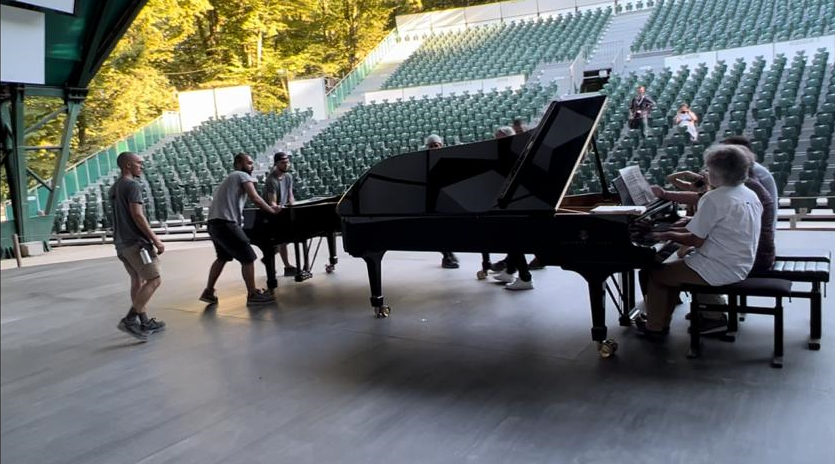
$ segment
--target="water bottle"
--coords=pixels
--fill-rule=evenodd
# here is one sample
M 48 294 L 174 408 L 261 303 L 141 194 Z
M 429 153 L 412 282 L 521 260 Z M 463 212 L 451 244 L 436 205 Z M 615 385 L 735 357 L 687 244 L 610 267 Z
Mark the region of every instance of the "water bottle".
M 140 253 L 140 257 L 143 264 L 147 265 L 152 263 L 152 259 L 147 249 L 145 248 L 141 248 Z

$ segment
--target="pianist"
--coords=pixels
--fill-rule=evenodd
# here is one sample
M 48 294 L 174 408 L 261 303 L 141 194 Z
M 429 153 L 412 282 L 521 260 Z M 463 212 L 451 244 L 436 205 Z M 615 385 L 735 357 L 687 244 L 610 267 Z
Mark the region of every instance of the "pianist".
M 265 186 L 263 192 L 263 197 L 266 202 L 272 206 L 278 206 L 282 208 L 286 206 L 294 204 L 293 187 L 293 180 L 292 176 L 289 172 L 291 164 L 289 154 L 280 151 L 274 154 L 274 162 L 273 169 L 267 177 L 265 181 Z M 296 267 L 291 265 L 288 258 L 287 243 L 278 245 L 278 252 L 284 264 L 284 276 L 292 276 L 296 275 L 297 271 Z
M 754 264 L 761 226 L 762 204 L 754 192 L 744 186 L 750 167 L 751 159 L 744 148 L 732 145 L 716 145 L 705 151 L 705 163 L 708 170 L 708 182 L 714 188 L 699 199 L 697 212 L 683 231 L 669 231 L 654 234 L 657 240 L 671 240 L 681 244 L 694 247 L 694 251 L 682 259 L 664 264 L 650 271 L 646 299 L 646 320 L 638 318 L 637 327 L 648 340 L 662 341 L 668 332 L 672 314 L 682 284 L 688 283 L 715 286 L 731 284 L 743 280 L 748 274 Z
M 459 261 L 458 260 L 454 253 L 447 251 L 442 251 L 442 260 L 441 264 L 442 268 L 451 269 L 456 269 L 460 267 Z M 443 140 L 438 134 L 430 134 L 425 140 L 425 147 L 430 150 L 439 149 L 444 146 Z

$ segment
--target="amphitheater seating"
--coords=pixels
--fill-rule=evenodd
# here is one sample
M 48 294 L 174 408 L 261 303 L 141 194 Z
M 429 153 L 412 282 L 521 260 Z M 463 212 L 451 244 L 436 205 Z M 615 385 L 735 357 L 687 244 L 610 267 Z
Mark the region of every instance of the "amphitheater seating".
M 835 33 L 835 3 L 830 0 L 809 0 L 805 1 L 783 0 L 660 0 L 648 21 L 631 46 L 632 53 L 671 49 L 677 54 L 683 54 L 747 46 L 778 41 L 785 41 Z
M 497 126 L 508 124 L 517 116 L 530 121 L 536 119 L 558 91 L 555 85 L 545 87 L 535 84 L 516 91 L 511 90 L 483 92 L 438 98 L 426 98 L 357 106 L 300 149 L 294 158 L 296 177 L 295 196 L 300 199 L 321 195 L 340 194 L 363 172 L 381 159 L 398 154 L 417 150 L 422 147 L 426 136 L 433 133 L 441 135 L 448 145 L 491 139 Z
M 758 160 L 769 168 L 776 178 L 781 195 L 793 197 L 792 206 L 796 208 L 815 208 L 817 196 L 821 196 L 825 185 L 831 192 L 835 178 L 835 159 L 830 152 L 835 114 L 835 77 L 827 52 L 821 49 L 811 59 L 800 52 L 790 60 L 779 55 L 767 70 L 764 60 L 758 59 L 748 63 L 738 60 L 730 65 L 719 62 L 710 73 L 703 65 L 693 70 L 683 67 L 674 73 L 668 69 L 657 73 L 649 72 L 643 75 L 614 76 L 603 89 L 611 99 L 598 129 L 597 144 L 606 161 L 604 165 L 610 178 L 617 175 L 617 169 L 633 164 L 640 165 L 651 182 L 664 185 L 666 176 L 675 170 L 699 168 L 702 164 L 701 155 L 709 144 L 732 134 L 745 135 L 752 139 Z M 657 106 L 652 112 L 649 133 L 643 139 L 639 131 L 627 129 L 628 103 L 638 84 L 646 85 L 649 94 L 656 98 Z M 680 102 L 689 102 L 700 119 L 698 142 L 691 144 L 671 122 Z M 574 179 L 574 188 L 584 192 L 591 189 L 592 170 L 587 168 Z
M 399 67 L 384 84 L 384 88 L 398 88 L 495 77 L 518 74 L 529 75 L 538 63 L 574 60 L 584 45 L 596 43 L 611 14 L 611 7 L 582 13 L 474 27 L 463 31 L 433 34 L 429 37 L 414 54 Z
M 198 206 L 200 198 L 211 195 L 214 188 L 232 169 L 232 159 L 235 153 L 244 152 L 256 155 L 264 151 L 312 116 L 312 110 L 304 111 L 257 114 L 211 120 L 146 155 L 143 179 L 145 212 L 149 219 L 163 222 L 169 218 L 169 214 L 181 215 L 188 213 L 196 220 L 204 219 L 202 208 Z M 57 213 L 54 230 L 71 232 L 90 231 L 111 226 L 112 208 L 107 193 L 118 173 L 114 173 L 111 178 L 105 179 L 74 198 Z

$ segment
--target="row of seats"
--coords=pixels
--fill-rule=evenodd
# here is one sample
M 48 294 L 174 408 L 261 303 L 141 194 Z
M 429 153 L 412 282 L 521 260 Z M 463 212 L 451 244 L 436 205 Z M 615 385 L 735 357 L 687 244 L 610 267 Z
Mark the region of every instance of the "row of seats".
M 584 45 L 596 43 L 611 14 L 611 8 L 607 8 L 555 17 L 540 18 L 535 20 L 516 21 L 469 28 L 463 31 L 444 32 L 431 35 L 388 79 L 382 87 L 388 89 L 435 84 L 519 74 L 529 75 L 539 62 L 555 62 L 573 60 Z
M 146 216 L 157 221 L 166 221 L 171 214 L 181 216 L 189 213 L 195 221 L 203 220 L 203 209 L 199 205 L 201 199 L 210 196 L 216 186 L 232 169 L 234 153 L 244 152 L 256 157 L 312 117 L 312 110 L 302 111 L 288 111 L 250 114 L 228 118 L 212 119 L 161 147 L 145 155 L 144 174 L 141 178 Z M 112 207 L 107 192 L 119 173 L 114 172 L 109 178 L 103 179 L 60 207 L 55 215 L 54 232 L 81 232 L 111 227 Z
M 557 96 L 557 85 L 545 86 L 533 84 L 515 91 L 511 90 L 469 93 L 445 97 L 402 100 L 366 105 L 360 105 L 333 123 L 324 131 L 305 144 L 294 157 L 297 198 L 341 193 L 364 171 L 382 159 L 398 154 L 415 151 L 423 147 L 425 137 L 433 133 L 443 136 L 447 145 L 473 142 L 493 138 L 496 128 L 501 125 L 509 125 L 517 116 L 529 121 L 538 119 L 550 100 Z
M 610 102 L 598 129 L 597 144 L 606 161 L 605 166 L 609 176 L 617 176 L 617 170 L 627 165 L 640 165 L 651 182 L 663 185 L 666 175 L 675 170 L 699 169 L 704 149 L 718 139 L 731 135 L 744 135 L 750 138 L 759 161 L 765 164 L 775 176 L 780 194 L 791 196 L 794 208 L 815 208 L 816 199 L 806 197 L 833 196 L 835 176 L 835 160 L 830 153 L 835 115 L 835 77 L 826 50 L 820 50 L 811 60 L 801 52 L 790 61 L 779 55 L 767 70 L 763 58 L 748 63 L 738 59 L 731 67 L 720 61 L 710 74 L 704 65 L 693 70 L 683 67 L 674 74 L 668 68 L 657 74 L 649 71 L 643 75 L 614 76 L 604 88 Z M 651 115 L 649 132 L 642 138 L 640 131 L 627 129 L 628 105 L 638 84 L 645 85 L 658 104 Z M 689 102 L 700 119 L 697 142 L 691 143 L 683 128 L 673 127 L 672 120 L 681 102 Z M 575 179 L 574 189 L 578 191 L 593 191 L 600 186 L 592 178 L 593 171 L 586 166 Z
M 677 54 L 683 54 L 731 48 L 831 34 L 835 31 L 835 1 L 824 0 L 660 0 L 646 24 L 633 42 L 631 49 L 634 53 L 649 51 L 671 49 Z

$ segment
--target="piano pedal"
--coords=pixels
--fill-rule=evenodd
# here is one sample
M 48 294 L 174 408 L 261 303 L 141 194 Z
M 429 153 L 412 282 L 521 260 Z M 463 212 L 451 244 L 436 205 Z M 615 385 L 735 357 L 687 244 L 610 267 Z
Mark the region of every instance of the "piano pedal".
M 381 319 L 383 318 L 387 318 L 390 314 L 391 309 L 390 306 L 386 305 L 381 305 L 383 306 L 375 306 L 373 309 L 375 314 L 375 318 Z

